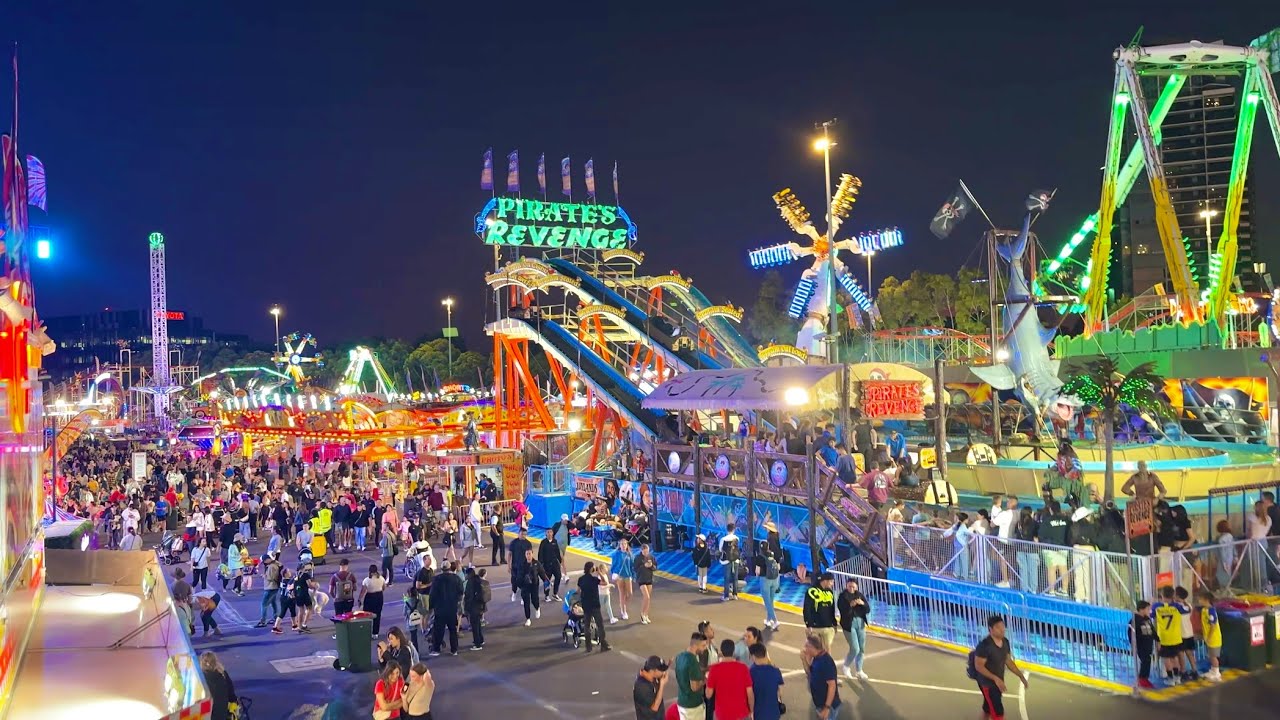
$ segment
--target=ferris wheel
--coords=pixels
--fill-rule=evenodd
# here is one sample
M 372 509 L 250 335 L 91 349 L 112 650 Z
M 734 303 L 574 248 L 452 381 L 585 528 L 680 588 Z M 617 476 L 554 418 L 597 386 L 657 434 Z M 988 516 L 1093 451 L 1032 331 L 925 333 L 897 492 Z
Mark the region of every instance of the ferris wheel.
M 307 379 L 307 366 L 313 366 L 319 368 L 324 366 L 323 355 L 318 352 L 316 340 L 313 335 L 309 333 L 303 334 L 295 332 L 281 338 L 280 354 L 273 358 L 294 381 L 301 386 Z

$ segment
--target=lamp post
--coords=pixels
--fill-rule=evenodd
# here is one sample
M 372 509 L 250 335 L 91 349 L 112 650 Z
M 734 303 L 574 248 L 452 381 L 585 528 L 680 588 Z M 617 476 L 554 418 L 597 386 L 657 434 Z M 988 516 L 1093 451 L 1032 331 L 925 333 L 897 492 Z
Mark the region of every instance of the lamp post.
M 867 293 L 870 298 L 872 294 L 873 287 L 872 282 L 872 259 L 875 254 L 875 250 L 868 250 L 865 252 L 867 268 Z
M 826 281 L 827 285 L 827 361 L 833 364 L 838 361 L 837 337 L 838 327 L 836 315 L 837 307 L 835 259 L 835 240 L 833 236 L 832 198 L 830 162 L 830 150 L 836 143 L 830 139 L 829 129 L 837 121 L 833 119 L 821 123 L 822 137 L 814 141 L 814 148 L 824 154 L 824 177 L 826 198 L 827 240 L 828 250 Z
M 282 309 L 278 305 L 272 307 L 269 312 L 274 317 L 275 327 L 275 356 L 273 359 L 277 368 L 280 368 L 281 341 L 280 330 L 280 317 L 282 313 Z
M 447 345 L 448 361 L 448 375 L 450 380 L 452 380 L 452 339 L 454 336 L 451 318 L 451 314 L 454 301 L 451 297 L 446 297 L 441 303 L 446 307 L 447 319 L 445 337 Z

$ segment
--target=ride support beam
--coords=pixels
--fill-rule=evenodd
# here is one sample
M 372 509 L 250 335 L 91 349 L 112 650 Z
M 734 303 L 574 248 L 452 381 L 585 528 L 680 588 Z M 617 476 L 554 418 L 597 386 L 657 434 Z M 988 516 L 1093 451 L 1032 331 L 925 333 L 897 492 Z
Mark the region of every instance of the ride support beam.
M 1113 98 L 1106 153 L 1103 171 L 1103 180 L 1097 234 L 1091 253 L 1089 285 L 1084 298 L 1085 310 L 1085 334 L 1090 335 L 1101 326 L 1107 298 L 1106 292 L 1111 250 L 1111 236 L 1114 214 L 1120 149 L 1123 138 L 1124 121 L 1129 105 L 1129 97 L 1124 90 L 1125 84 L 1121 62 L 1118 62 L 1113 88 Z
M 1238 227 L 1242 207 L 1255 120 L 1260 100 L 1257 65 L 1246 69 L 1242 90 L 1243 103 L 1240 107 L 1229 183 L 1220 238 L 1217 244 L 1216 253 L 1218 261 L 1215 274 L 1210 281 L 1210 292 L 1208 302 L 1208 315 L 1222 328 L 1228 303 L 1232 293 L 1232 280 L 1235 276 L 1238 253 Z

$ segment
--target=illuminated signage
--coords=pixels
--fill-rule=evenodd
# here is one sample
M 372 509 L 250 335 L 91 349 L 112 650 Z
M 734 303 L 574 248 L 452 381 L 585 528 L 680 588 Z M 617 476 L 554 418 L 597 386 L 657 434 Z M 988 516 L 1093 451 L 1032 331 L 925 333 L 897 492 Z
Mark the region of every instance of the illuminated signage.
M 181 311 L 167 311 L 166 316 L 166 320 L 173 320 L 178 321 L 185 320 L 185 312 Z
M 888 228 L 883 230 L 861 233 L 852 239 L 857 245 L 859 253 L 865 254 L 903 245 L 903 238 L 901 232 L 898 228 Z
M 923 392 L 921 383 L 913 381 L 863 381 L 861 390 L 861 409 L 864 415 L 870 418 L 895 418 L 917 417 L 923 415 Z
M 500 197 L 491 199 L 476 217 L 476 232 L 486 244 L 510 246 L 524 246 L 540 248 L 575 248 L 600 250 L 625 248 L 636 239 L 637 228 L 622 208 L 617 206 L 543 201 L 530 199 Z

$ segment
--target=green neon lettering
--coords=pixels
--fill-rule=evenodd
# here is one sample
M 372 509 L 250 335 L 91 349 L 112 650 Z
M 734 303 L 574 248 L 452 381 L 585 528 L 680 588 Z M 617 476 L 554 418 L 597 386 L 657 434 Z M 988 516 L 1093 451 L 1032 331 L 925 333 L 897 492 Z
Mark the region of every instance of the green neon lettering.
M 496 214 L 498 218 L 503 218 L 515 208 L 515 199 L 503 197 L 498 199 L 497 206 L 497 210 Z
M 612 235 L 609 245 L 609 249 L 623 249 L 627 247 L 628 238 L 627 237 L 628 232 L 626 228 L 621 228 L 612 231 Z
M 562 211 L 563 203 L 548 203 L 548 217 L 550 220 L 558 223 L 563 221 L 562 216 Z
M 599 206 L 602 224 L 610 225 L 616 222 L 617 218 L 616 208 L 612 206 Z
M 591 240 L 591 244 L 593 248 L 603 249 L 608 247 L 610 242 L 609 238 L 610 232 L 606 229 L 596 229 L 592 231 Z
M 591 228 L 571 228 L 568 232 L 567 246 L 571 247 L 575 246 L 585 248 L 589 247 L 592 230 Z
M 531 219 L 528 212 L 528 202 L 522 199 L 517 199 L 515 208 L 516 214 L 516 219 L 521 220 L 527 220 Z
M 586 225 L 595 224 L 597 221 L 597 209 L 593 206 L 583 206 L 581 212 L 582 224 Z
M 523 245 L 525 242 L 525 234 L 527 230 L 527 227 L 523 225 L 516 225 L 512 226 L 508 235 L 506 244 L 511 245 Z
M 577 215 L 581 206 L 574 204 L 565 204 L 566 222 L 573 223 L 579 222 Z
M 533 225 L 528 228 L 532 244 L 536 247 L 541 247 L 544 243 L 551 226 L 545 226 Z
M 503 244 L 503 239 L 509 227 L 508 223 L 502 220 L 496 220 L 488 228 L 485 239 L 486 244 Z
M 530 218 L 539 221 L 545 221 L 544 210 L 544 203 L 540 201 L 532 200 L 528 201 L 530 206 L 528 211 Z
M 546 244 L 550 247 L 562 248 L 565 244 L 566 227 L 561 226 L 553 226 L 550 231 Z

